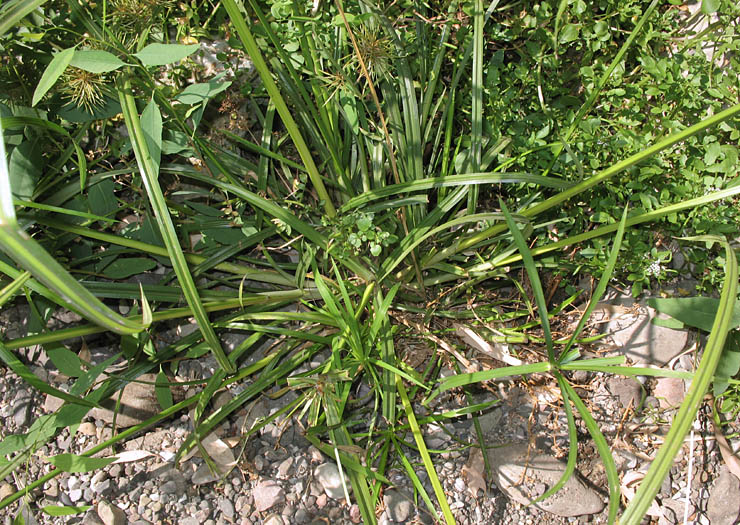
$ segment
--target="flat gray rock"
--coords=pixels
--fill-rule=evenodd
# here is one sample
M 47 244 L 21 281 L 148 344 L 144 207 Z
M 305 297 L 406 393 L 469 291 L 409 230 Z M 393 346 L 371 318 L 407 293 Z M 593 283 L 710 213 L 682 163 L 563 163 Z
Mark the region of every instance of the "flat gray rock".
M 710 491 L 710 496 L 707 505 L 707 514 L 710 519 L 712 525 L 731 525 L 735 524 L 740 516 L 740 480 L 733 474 L 729 470 L 726 466 L 722 466 L 718 477 Z
M 410 516 L 414 508 L 413 499 L 411 496 L 403 491 L 395 489 L 389 489 L 385 491 L 384 498 L 384 502 L 386 509 L 386 513 L 391 522 L 404 523 Z
M 528 456 L 528 444 L 517 444 L 488 450 L 489 458 L 493 471 L 493 480 L 502 492 L 520 504 L 527 505 L 556 484 L 565 470 L 565 464 L 554 457 L 532 450 Z M 602 498 L 596 491 L 586 486 L 575 473 L 557 493 L 534 505 L 538 509 L 564 517 L 578 516 L 598 513 L 605 507 Z
M 259 483 L 254 487 L 253 494 L 255 507 L 258 512 L 263 512 L 284 501 L 285 499 L 285 494 L 283 488 L 273 481 L 268 480 Z
M 328 496 L 333 499 L 338 500 L 344 499 L 345 495 L 339 470 L 336 464 L 328 462 L 317 467 L 314 474 Z
M 621 405 L 625 408 L 629 406 L 636 408 L 639 406 L 642 399 L 642 388 L 640 383 L 636 379 L 629 377 L 612 377 L 607 380 L 607 388 L 612 395 L 617 397 Z
M 592 320 L 605 323 L 604 332 L 610 334 L 603 341 L 614 346 L 636 364 L 651 364 L 663 366 L 683 351 L 687 343 L 688 335 L 687 330 L 676 330 L 653 324 L 651 320 L 658 315 L 654 309 L 634 303 L 630 305 L 620 304 L 599 303 L 592 315 Z
M 116 417 L 116 427 L 125 428 L 137 425 L 159 413 L 161 409 L 156 396 L 154 383 L 157 375 L 151 374 L 143 374 L 136 380 L 147 382 L 152 384 L 137 382 L 128 383 L 123 389 L 120 399 L 120 408 Z M 112 424 L 119 393 L 115 393 L 111 398 L 100 403 L 102 408 L 95 408 L 90 411 L 90 415 L 94 418 L 108 424 Z M 175 388 L 173 395 L 175 402 L 181 401 L 183 397 L 181 392 Z
M 101 521 L 106 525 L 125 525 L 128 521 L 125 512 L 115 505 L 102 500 L 97 506 L 97 513 Z
M 664 409 L 674 408 L 680 405 L 685 397 L 686 389 L 684 380 L 680 378 L 666 377 L 657 378 L 653 391 L 653 395 L 659 400 L 660 407 Z

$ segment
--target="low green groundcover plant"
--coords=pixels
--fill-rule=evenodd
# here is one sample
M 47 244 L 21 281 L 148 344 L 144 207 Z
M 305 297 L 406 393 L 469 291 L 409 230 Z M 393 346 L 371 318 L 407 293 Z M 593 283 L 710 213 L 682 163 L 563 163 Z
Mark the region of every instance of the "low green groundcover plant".
M 699 35 L 682 31 L 680 4 L 629 0 L 512 2 L 316 2 L 233 0 L 184 4 L 135 0 L 97 2 L 12 0 L 0 7 L 2 159 L 0 163 L 0 305 L 25 299 L 36 313 L 68 308 L 86 319 L 77 327 L 49 330 L 43 313 L 28 336 L 0 342 L 0 358 L 37 390 L 65 401 L 61 409 L 36 420 L 27 433 L 6 437 L 0 445 L 0 479 L 16 469 L 61 429 L 77 425 L 90 409 L 145 372 L 156 372 L 162 412 L 79 455 L 48 458 L 54 469 L 0 503 L 10 506 L 59 473 L 98 469 L 114 459 L 91 456 L 193 405 L 196 428 L 178 453 L 178 459 L 226 418 L 264 393 L 299 393 L 278 412 L 249 431 L 247 437 L 275 417 L 295 415 L 307 422 L 307 439 L 339 463 L 366 523 L 376 523 L 375 509 L 390 466 L 402 464 L 432 515 L 454 522 L 421 426 L 479 413 L 481 404 L 442 413 L 423 410 L 443 391 L 470 388 L 496 378 L 548 373 L 559 387 L 569 427 L 570 446 L 566 474 L 542 498 L 557 491 L 576 468 L 576 415 L 584 421 L 604 464 L 609 484 L 609 523 L 639 524 L 668 471 L 722 359 L 715 393 L 734 392 L 736 332 L 737 253 L 729 238 L 737 237 L 738 68 L 733 20 L 740 14 L 733 2 L 703 1 L 701 15 L 718 17 Z M 634 295 L 667 277 L 668 239 L 678 236 L 702 289 L 722 288 L 701 328 L 710 333 L 694 374 L 627 366 L 618 358 L 583 359 L 578 348 L 587 319 L 612 278 L 627 282 Z M 392 312 L 424 312 L 426 322 L 436 317 L 473 318 L 465 308 L 473 296 L 516 282 L 519 267 L 526 272 L 532 296 L 510 306 L 524 316 L 536 311 L 536 328 L 521 328 L 542 347 L 540 362 L 440 377 L 445 361 L 435 356 L 422 372 L 403 362 Z M 691 389 L 634 500 L 621 509 L 618 474 L 606 440 L 567 376 L 574 369 L 629 375 L 674 375 L 693 378 Z M 539 275 L 544 270 L 569 284 L 583 272 L 599 282 L 575 331 L 563 341 L 553 341 L 546 297 Z M 220 367 L 196 396 L 173 405 L 166 379 L 180 360 L 211 354 Z M 67 393 L 43 382 L 18 358 L 17 349 L 42 344 L 56 366 L 75 381 Z M 63 345 L 66 340 L 101 333 L 118 334 L 121 352 L 93 367 Z M 160 349 L 152 341 L 166 320 L 194 318 L 198 330 Z M 206 403 L 217 390 L 247 378 L 250 385 L 220 409 L 209 412 Z M 201 42 L 213 37 L 224 43 L 214 58 L 223 71 L 215 74 L 197 60 Z M 360 384 L 370 393 L 372 411 L 359 424 L 351 409 Z M 222 331 L 242 331 L 247 338 L 229 353 L 221 344 Z M 420 456 L 434 492 L 428 495 L 408 458 Z M 279 337 L 283 342 L 258 359 L 249 361 L 263 341 Z M 710 41 L 726 63 L 720 68 L 701 51 Z M 121 357 L 129 363 L 125 371 L 110 375 L 105 368 Z M 41 508 L 49 514 L 77 513 L 85 508 Z M 132 310 L 125 317 L 111 309 L 122 301 Z M 485 320 L 502 320 L 491 308 Z

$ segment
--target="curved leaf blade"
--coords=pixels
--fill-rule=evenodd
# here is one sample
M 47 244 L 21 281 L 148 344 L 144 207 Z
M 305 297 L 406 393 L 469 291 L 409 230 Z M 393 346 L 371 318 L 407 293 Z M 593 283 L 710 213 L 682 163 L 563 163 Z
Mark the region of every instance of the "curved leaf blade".
M 70 63 L 75 53 L 75 47 L 64 50 L 56 54 L 46 68 L 34 92 L 31 105 L 35 107 L 36 105 L 56 82 Z M 1 35 L 3 30 L 0 30 Z

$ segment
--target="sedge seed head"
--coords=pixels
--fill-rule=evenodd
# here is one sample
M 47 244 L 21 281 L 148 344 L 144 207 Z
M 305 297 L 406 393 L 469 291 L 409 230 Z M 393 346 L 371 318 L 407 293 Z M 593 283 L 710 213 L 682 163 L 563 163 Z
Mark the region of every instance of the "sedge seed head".
M 92 73 L 75 67 L 69 67 L 63 76 L 64 96 L 79 108 L 85 108 L 88 112 L 92 113 L 93 109 L 103 105 L 103 99 L 102 86 L 106 83 L 101 75 Z

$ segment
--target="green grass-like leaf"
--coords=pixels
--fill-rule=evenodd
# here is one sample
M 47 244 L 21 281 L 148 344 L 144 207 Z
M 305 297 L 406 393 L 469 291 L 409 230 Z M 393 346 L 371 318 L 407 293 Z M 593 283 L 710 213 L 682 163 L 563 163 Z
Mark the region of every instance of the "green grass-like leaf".
M 219 365 L 227 372 L 232 373 L 236 370 L 235 365 L 228 359 L 214 330 L 199 296 L 178 239 L 158 178 L 159 171 L 149 151 L 148 140 L 157 140 L 153 138 L 148 139 L 142 128 L 131 88 L 130 80 L 125 77 L 118 90 L 119 96 L 125 120 L 142 177 L 161 233 L 171 260 L 184 294 L 203 335 Z
M 683 439 L 689 430 L 703 400 L 719 361 L 731 324 L 738 287 L 738 267 L 735 252 L 728 242 L 724 240 L 725 252 L 725 278 L 720 297 L 719 307 L 702 357 L 688 392 L 678 412 L 674 417 L 673 422 L 656 457 L 653 461 L 635 496 L 628 506 L 621 518 L 620 523 L 626 525 L 638 525 L 649 508 L 665 477 L 673 465 L 674 458 L 683 444 Z

